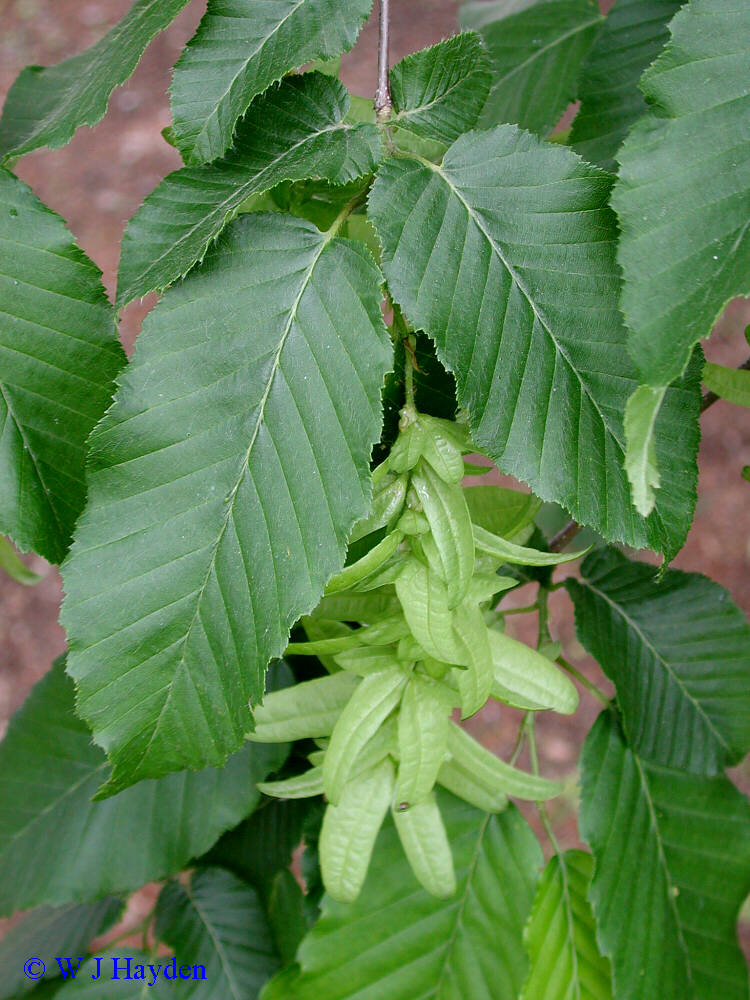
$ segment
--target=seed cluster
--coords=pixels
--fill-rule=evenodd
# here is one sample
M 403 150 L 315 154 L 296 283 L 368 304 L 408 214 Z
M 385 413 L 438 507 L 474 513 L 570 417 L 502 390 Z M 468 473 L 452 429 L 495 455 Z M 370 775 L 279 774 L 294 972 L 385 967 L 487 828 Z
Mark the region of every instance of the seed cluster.
M 505 564 L 547 565 L 575 557 L 538 552 L 497 535 L 472 516 L 462 480 L 465 472 L 464 454 L 476 452 L 466 425 L 427 416 L 408 406 L 401 413 L 400 432 L 387 460 L 376 470 L 371 514 L 354 529 L 350 542 L 367 550 L 330 581 L 317 611 L 302 621 L 309 641 L 289 644 L 288 654 L 318 655 L 330 674 L 268 695 L 256 712 L 256 728 L 249 738 L 266 743 L 313 737 L 320 747 L 310 755 L 311 770 L 294 778 L 258 786 L 267 794 L 286 798 L 324 794 L 328 801 L 319 844 L 323 880 L 330 895 L 345 902 L 356 898 L 364 881 L 377 834 L 389 807 L 407 858 L 419 882 L 432 894 L 446 898 L 456 890 L 451 850 L 434 793 L 436 783 L 485 811 L 502 811 L 509 796 L 540 801 L 559 792 L 558 784 L 510 766 L 485 749 L 452 719 L 455 709 L 466 719 L 492 698 L 529 711 L 551 709 L 568 714 L 577 708 L 577 692 L 569 680 L 547 657 L 503 633 L 503 615 L 494 610 L 502 593 L 518 584 L 516 578 L 498 573 Z

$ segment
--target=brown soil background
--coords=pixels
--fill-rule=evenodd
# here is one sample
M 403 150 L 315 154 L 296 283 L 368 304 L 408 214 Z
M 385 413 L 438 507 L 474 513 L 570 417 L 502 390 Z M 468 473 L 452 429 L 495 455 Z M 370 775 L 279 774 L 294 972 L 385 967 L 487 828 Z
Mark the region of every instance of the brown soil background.
M 62 215 L 81 245 L 102 270 L 107 290 L 113 295 L 121 234 L 126 222 L 161 178 L 180 165 L 178 155 L 159 135 L 170 121 L 167 93 L 172 66 L 198 22 L 206 4 L 194 1 L 151 45 L 131 80 L 113 93 L 108 116 L 95 129 L 81 128 L 67 148 L 34 153 L 20 160 L 16 171 L 46 203 Z M 703 415 L 698 509 L 687 544 L 674 563 L 675 567 L 705 573 L 725 586 L 746 613 L 750 608 L 750 485 L 740 479 L 741 466 L 750 464 L 750 412 L 720 401 Z M 128 10 L 131 0 L 0 0 L 0 100 L 22 67 L 30 63 L 48 65 L 84 49 L 101 37 Z M 0 734 L 33 685 L 65 647 L 64 634 L 57 621 L 61 590 L 58 572 L 36 556 L 26 562 L 45 577 L 37 587 L 28 589 L 0 576 Z M 574 718 L 543 717 L 538 725 L 544 772 L 567 777 L 570 793 L 553 804 L 552 813 L 564 843 L 575 843 L 575 766 L 582 741 L 597 712 L 597 703 L 584 693 L 580 710 Z M 392 61 L 456 32 L 456 2 L 452 0 L 393 0 Z M 749 302 L 737 300 L 728 307 L 705 351 L 712 360 L 733 365 L 746 358 L 748 348 L 741 331 L 750 320 Z M 374 92 L 376 25 L 371 19 L 354 50 L 343 58 L 343 80 L 353 92 L 368 95 Z M 552 596 L 552 632 L 563 641 L 569 657 L 602 686 L 608 686 L 575 639 L 570 605 L 563 592 Z M 514 739 L 517 715 L 492 704 L 471 722 L 472 731 L 497 752 L 506 752 Z M 130 351 L 142 319 L 153 300 L 127 308 L 121 327 L 122 340 Z M 520 637 L 532 639 L 534 624 L 524 616 L 512 620 Z M 742 785 L 748 787 L 749 769 L 736 774 Z M 529 602 L 522 591 L 515 602 L 518 607 Z

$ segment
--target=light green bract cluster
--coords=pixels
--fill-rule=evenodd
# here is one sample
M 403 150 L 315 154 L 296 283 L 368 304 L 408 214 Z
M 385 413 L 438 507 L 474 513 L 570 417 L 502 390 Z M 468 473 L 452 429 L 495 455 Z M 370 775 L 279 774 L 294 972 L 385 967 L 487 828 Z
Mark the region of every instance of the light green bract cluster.
M 474 714 L 492 697 L 523 710 L 573 713 L 579 700 L 572 682 L 547 657 L 503 633 L 503 614 L 494 610 L 500 595 L 519 582 L 498 572 L 504 564 L 548 565 L 580 557 L 539 552 L 490 531 L 492 503 L 508 492 L 494 486 L 463 490 L 464 454 L 476 451 L 465 425 L 420 414 L 408 405 L 401 413 L 400 432 L 387 460 L 375 471 L 372 508 L 368 518 L 356 526 L 349 544 L 373 542 L 369 549 L 330 581 L 315 614 L 301 621 L 310 641 L 290 643 L 287 653 L 317 655 L 331 674 L 268 695 L 255 714 L 256 728 L 249 738 L 260 743 L 315 738 L 320 748 L 310 755 L 311 770 L 294 778 L 258 785 L 265 794 L 287 798 L 325 795 L 328 801 L 319 844 L 323 881 L 332 898 L 352 902 L 363 885 L 377 834 L 389 807 L 406 854 L 418 881 L 432 894 L 444 898 L 456 891 L 451 849 L 433 792 L 436 782 L 483 810 L 499 813 L 509 797 L 544 800 L 560 792 L 559 784 L 505 764 L 451 719 L 454 708 L 465 718 Z M 526 530 L 538 506 L 519 494 L 528 516 L 515 523 Z

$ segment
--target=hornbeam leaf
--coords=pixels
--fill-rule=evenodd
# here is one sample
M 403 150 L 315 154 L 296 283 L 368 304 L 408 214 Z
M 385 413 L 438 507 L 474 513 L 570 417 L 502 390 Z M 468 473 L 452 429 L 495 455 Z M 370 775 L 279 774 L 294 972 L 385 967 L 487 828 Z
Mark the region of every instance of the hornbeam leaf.
M 608 961 L 599 954 L 596 941 L 596 927 L 587 895 L 593 871 L 592 855 L 579 850 L 571 850 L 551 857 L 540 879 L 534 904 L 524 935 L 525 942 L 530 958 L 530 971 L 521 996 L 523 1000 L 612 1000 L 611 968 Z
M 173 21 L 189 0 L 136 0 L 126 16 L 91 48 L 52 67 L 29 66 L 22 71 L 8 93 L 0 120 L 0 157 L 19 156 L 41 147 L 57 148 L 68 143 L 80 125 L 94 126 L 105 114 L 112 91 L 131 76 L 150 41 Z
M 581 107 L 573 123 L 569 143 L 585 159 L 612 171 L 617 169 L 615 156 L 630 127 L 646 112 L 647 105 L 637 85 L 641 74 L 657 57 L 668 38 L 667 24 L 685 0 L 617 0 L 607 15 L 601 32 L 594 42 L 583 66 L 578 92 Z
M 515 123 L 533 131 L 544 132 L 556 123 L 569 102 L 575 99 L 581 64 L 603 23 L 596 0 L 494 0 L 494 2 L 469 2 L 460 9 L 459 19 L 462 27 L 477 30 L 482 36 L 490 53 L 493 75 L 490 93 L 480 119 L 480 126 L 485 128 L 504 122 Z
M 84 471 L 86 439 L 110 402 L 114 378 L 126 359 L 117 340 L 112 311 L 103 289 L 100 270 L 79 250 L 60 217 L 44 206 L 20 180 L 0 167 L 0 533 L 8 533 L 21 549 L 33 549 L 51 562 L 60 563 L 68 547 L 74 524 L 84 505 L 86 494 Z
M 252 99 L 289 72 L 312 60 L 335 57 L 352 47 L 373 4 L 370 0 L 209 0 L 208 8 L 196 32 L 176 64 L 171 91 L 174 137 L 185 162 L 189 164 L 208 162 L 221 156 L 230 145 L 237 121 L 247 109 Z
M 343 121 L 350 104 L 349 96 L 339 81 L 315 72 L 289 78 L 254 101 L 239 126 L 232 150 L 222 159 L 209 165 L 183 168 L 169 174 L 149 196 L 127 226 L 123 239 L 118 281 L 117 307 L 154 289 L 161 290 L 187 272 L 199 260 L 245 199 L 268 190 L 281 182 L 315 178 L 342 185 L 374 170 L 383 152 L 376 126 Z
M 172 880 L 162 890 L 156 908 L 155 933 L 158 939 L 171 946 L 178 958 L 178 965 L 203 966 L 206 974 L 189 987 L 190 1000 L 255 1000 L 266 980 L 277 971 L 280 964 L 264 908 L 257 892 L 231 872 L 218 868 L 206 868 L 194 873 L 186 885 Z
M 566 586 L 575 604 L 577 636 L 615 684 L 629 745 L 642 757 L 674 768 L 712 775 L 741 760 L 750 749 L 750 625 L 724 589 L 701 575 L 669 570 L 657 582 L 654 566 L 631 561 L 616 550 L 597 550 L 582 563 L 582 580 L 566 580 Z
M 104 753 L 92 744 L 89 731 L 73 712 L 74 689 L 59 660 L 33 690 L 25 704 L 11 721 L 0 751 L 0 865 L 4 874 L 0 884 L 0 915 L 43 903 L 60 904 L 96 899 L 108 893 L 124 893 L 178 871 L 192 858 L 206 851 L 226 829 L 234 826 L 252 811 L 259 798 L 255 783 L 283 764 L 287 747 L 246 746 L 221 770 L 174 774 L 160 780 L 145 782 L 106 801 L 90 801 L 108 771 Z M 40 856 L 64 856 L 65 865 L 39 864 Z
M 597 924 L 600 949 L 612 960 L 615 996 L 638 1000 L 691 997 L 695 1000 L 746 1000 L 748 993 L 747 969 L 737 941 L 735 924 L 740 907 L 750 887 L 750 805 L 727 778 L 698 776 L 648 763 L 628 747 L 613 714 L 604 711 L 587 737 L 582 756 L 582 837 L 591 845 L 596 865 L 590 893 Z
M 748 61 L 750 50 L 750 6 L 731 0 L 692 0 L 670 21 L 671 40 L 658 60 L 645 73 L 640 84 L 651 109 L 633 128 L 617 156 L 621 166 L 612 201 L 621 223 L 619 258 L 624 277 L 621 306 L 632 333 L 628 345 L 644 384 L 666 386 L 685 371 L 694 345 L 709 334 L 716 319 L 731 297 L 750 294 L 750 90 L 748 86 Z
M 329 577 L 343 566 L 348 529 L 368 511 L 370 490 L 369 457 L 381 425 L 380 392 L 390 361 L 390 346 L 380 310 L 380 274 L 366 249 L 289 215 L 249 214 L 231 224 L 198 270 L 168 292 L 148 318 L 113 405 L 91 439 L 89 498 L 64 575 L 67 595 L 62 612 L 70 640 L 68 670 L 78 683 L 78 709 L 114 765 L 107 792 L 174 770 L 221 765 L 253 726 L 249 703 L 261 700 L 266 663 L 284 651 L 292 622 L 315 607 Z
M 624 468 L 624 404 L 638 382 L 625 348 L 626 333 L 618 312 L 619 281 L 615 258 L 616 226 L 607 202 L 612 179 L 568 150 L 507 125 L 485 132 L 472 132 L 456 140 L 439 165 L 410 158 L 389 160 L 380 167 L 370 198 L 370 215 L 384 247 L 383 262 L 391 293 L 412 324 L 434 338 L 440 361 L 456 375 L 458 402 L 469 411 L 473 440 L 506 471 L 529 483 L 537 496 L 557 502 L 606 537 L 640 547 L 649 545 L 672 556 L 685 539 L 695 498 L 699 370 L 691 368 L 684 382 L 668 390 L 657 423 L 656 449 L 666 483 L 653 514 L 645 521 L 633 508 Z
M 106 897 L 96 902 L 88 904 L 72 904 L 60 907 L 39 907 L 33 910 L 7 932 L 0 943 L 0 967 L 3 971 L 3 978 L 0 984 L 0 1000 L 20 996 L 29 992 L 35 984 L 24 973 L 24 962 L 32 955 L 46 964 L 45 979 L 60 976 L 60 971 L 55 961 L 57 957 L 85 954 L 92 939 L 103 933 L 120 918 L 124 907 L 123 900 L 111 897 Z
M 381 831 L 362 892 L 353 904 L 340 904 L 325 896 L 320 920 L 303 941 L 296 957 L 301 967 L 298 979 L 285 979 L 287 990 L 278 991 L 273 979 L 261 996 L 300 1000 L 416 1000 L 516 1000 L 528 969 L 521 936 L 532 902 L 537 873 L 542 861 L 540 847 L 522 815 L 511 805 L 500 816 L 482 813 L 446 792 L 440 794 L 439 803 L 453 852 L 458 891 L 448 900 L 439 900 L 420 888 L 409 866 L 390 818 Z
M 432 47 L 413 53 L 394 66 L 390 73 L 393 113 L 389 123 L 423 138 L 436 140 L 448 144 L 475 125 L 489 92 L 491 78 L 488 59 L 478 35 L 474 33 L 464 33 L 440 42 Z

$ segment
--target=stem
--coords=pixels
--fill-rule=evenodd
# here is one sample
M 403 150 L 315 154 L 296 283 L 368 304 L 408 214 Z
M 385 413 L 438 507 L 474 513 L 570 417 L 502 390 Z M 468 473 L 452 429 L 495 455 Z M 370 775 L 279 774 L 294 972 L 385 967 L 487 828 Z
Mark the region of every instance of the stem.
M 411 338 L 404 338 L 405 356 L 405 367 L 404 371 L 405 385 L 405 404 L 408 409 L 412 410 L 416 409 L 415 404 L 415 397 L 413 373 L 414 373 L 414 362 L 413 353 L 414 345 L 410 343 Z
M 108 949 L 126 939 L 142 933 L 146 934 L 150 926 L 154 913 L 150 913 L 145 919 L 131 928 L 123 931 L 113 939 L 106 942 L 102 947 L 91 953 L 95 955 Z
M 514 766 L 521 753 L 523 746 L 526 730 L 526 726 L 529 713 L 527 710 L 523 715 L 520 723 L 515 743 L 510 756 L 509 763 Z
M 551 638 L 548 625 L 549 621 L 548 594 L 549 595 L 547 588 L 540 586 L 537 599 L 538 615 L 538 625 L 537 648 L 541 648 L 545 644 L 551 642 Z
M 708 391 L 703 395 L 701 405 L 700 412 L 702 413 L 722 397 L 711 391 Z M 737 370 L 750 370 L 750 357 L 737 367 Z
M 537 802 L 537 810 L 542 824 L 555 854 L 561 854 L 561 847 L 555 834 L 544 802 Z M 538 776 L 540 772 L 537 750 L 533 714 L 527 720 L 526 727 L 528 734 L 530 756 L 533 774 Z
M 610 708 L 611 704 L 610 699 L 580 671 L 561 656 L 557 656 L 556 662 L 567 672 L 573 677 L 606 708 Z
M 539 606 L 537 602 L 522 607 L 505 609 L 501 609 L 501 613 L 505 616 L 519 614 L 530 613 L 538 610 Z
M 558 532 L 554 535 L 549 544 L 549 550 L 552 552 L 560 552 L 571 542 L 580 531 L 582 527 L 572 520 L 571 520 Z
M 378 79 L 374 102 L 377 121 L 384 124 L 390 118 L 392 110 L 392 102 L 389 78 L 389 39 L 390 17 L 390 0 L 380 0 L 379 9 L 378 75 Z

